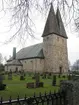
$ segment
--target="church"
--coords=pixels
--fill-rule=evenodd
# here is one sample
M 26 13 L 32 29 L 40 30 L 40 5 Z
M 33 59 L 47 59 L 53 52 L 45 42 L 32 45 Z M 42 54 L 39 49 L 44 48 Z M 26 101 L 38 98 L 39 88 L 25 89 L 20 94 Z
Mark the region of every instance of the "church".
M 68 39 L 64 26 L 59 9 L 58 7 L 56 12 L 57 13 L 55 13 L 52 5 L 51 5 L 48 16 L 45 26 L 42 36 L 43 40 L 43 42 L 38 44 L 27 47 L 26 47 L 22 49 L 16 53 L 16 48 L 13 48 L 13 57 L 9 59 L 5 65 L 5 71 L 19 71 L 24 70 L 26 72 L 37 72 L 42 73 L 40 72 L 57 73 L 67 73 L 69 68 L 68 64 L 68 60 L 67 43 L 67 39 Z

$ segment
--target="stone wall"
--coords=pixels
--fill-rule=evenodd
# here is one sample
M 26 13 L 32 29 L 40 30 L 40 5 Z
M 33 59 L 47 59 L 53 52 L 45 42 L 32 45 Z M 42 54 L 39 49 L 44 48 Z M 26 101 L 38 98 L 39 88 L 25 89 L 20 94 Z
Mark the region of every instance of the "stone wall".
M 79 81 L 65 81 L 61 82 L 61 90 L 65 92 L 66 94 L 66 102 L 67 104 L 65 105 L 79 105 Z
M 5 67 L 5 71 L 10 71 L 10 69 L 13 73 L 16 69 L 16 67 L 18 71 L 21 71 L 23 69 L 22 66 L 10 65 L 6 66 Z
M 16 69 L 16 67 L 18 68 L 18 71 L 23 70 L 27 72 L 27 71 L 30 72 L 43 72 L 44 70 L 44 59 L 36 59 L 38 58 L 34 59 L 21 60 L 22 65 L 23 63 L 23 67 L 21 66 L 17 66 L 8 65 L 10 66 L 5 66 L 5 71 L 11 71 L 9 70 L 15 71 Z
M 45 58 L 45 71 L 57 73 L 61 72 L 60 71 L 60 66 L 62 70 L 62 73 L 67 73 L 69 68 L 68 67 L 68 59 L 67 46 L 67 42 L 66 38 L 64 38 L 54 34 L 52 34 L 43 38 L 43 50 Z
M 37 59 L 33 59 L 21 60 L 21 63 L 22 61 L 24 71 L 33 72 L 43 72 L 44 70 L 44 59 L 40 59 L 36 58 Z

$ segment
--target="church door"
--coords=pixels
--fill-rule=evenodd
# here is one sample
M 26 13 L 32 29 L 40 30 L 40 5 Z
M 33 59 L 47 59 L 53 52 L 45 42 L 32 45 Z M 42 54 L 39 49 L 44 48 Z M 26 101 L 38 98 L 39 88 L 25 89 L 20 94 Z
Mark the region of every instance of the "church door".
M 60 74 L 62 74 L 62 66 L 60 66 L 59 69 Z

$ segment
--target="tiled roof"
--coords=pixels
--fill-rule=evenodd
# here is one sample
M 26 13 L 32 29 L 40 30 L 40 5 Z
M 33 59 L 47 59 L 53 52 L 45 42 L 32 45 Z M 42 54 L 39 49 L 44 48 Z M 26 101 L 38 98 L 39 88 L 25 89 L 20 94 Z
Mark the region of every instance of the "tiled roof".
M 42 43 L 34 45 L 21 49 L 19 52 L 16 53 L 16 59 L 22 60 L 20 59 L 25 59 L 38 58 L 44 58 L 43 49 Z M 8 61 L 12 60 L 12 58 L 8 60 Z
M 12 65 L 23 66 L 21 62 L 18 60 L 15 59 L 9 62 L 6 62 L 8 63 L 4 65 Z

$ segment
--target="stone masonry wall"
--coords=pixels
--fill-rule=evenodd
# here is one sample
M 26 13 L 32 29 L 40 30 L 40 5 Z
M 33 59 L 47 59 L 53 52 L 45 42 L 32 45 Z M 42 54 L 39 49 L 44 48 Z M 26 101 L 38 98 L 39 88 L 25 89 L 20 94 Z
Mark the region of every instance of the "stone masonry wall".
M 44 59 L 40 59 L 36 58 L 38 59 L 33 59 L 21 60 L 21 63 L 22 61 L 24 71 L 33 72 L 43 72 L 44 68 Z
M 60 88 L 62 92 L 63 90 L 66 94 L 66 100 L 67 104 L 65 105 L 79 105 L 79 81 L 64 81 L 61 83 L 61 87 Z
M 54 34 L 47 36 L 43 38 L 43 50 L 45 58 L 45 73 L 46 71 L 50 72 L 59 73 L 60 71 L 60 69 L 58 68 L 62 67 L 62 73 L 64 73 L 68 72 L 68 60 L 67 45 L 67 40 L 64 38 Z
M 12 66 L 13 65 L 9 66 L 11 65 L 7 66 L 9 67 L 5 66 L 5 71 L 11 71 L 9 70 L 15 71 L 16 69 L 16 67 L 18 68 L 18 71 L 23 70 L 26 72 L 28 71 L 29 72 L 43 72 L 44 70 L 44 59 L 40 59 L 36 58 L 37 59 L 33 59 L 21 60 L 22 65 L 23 63 L 23 67 L 21 66 L 15 66 L 14 65 Z
M 5 71 L 10 71 L 10 69 L 13 73 L 16 69 L 17 67 L 19 72 L 20 71 L 23 69 L 22 66 L 9 65 L 10 66 L 5 66 Z

